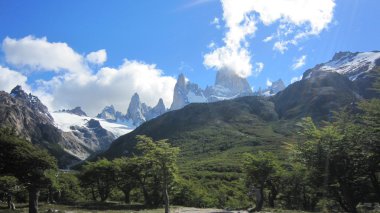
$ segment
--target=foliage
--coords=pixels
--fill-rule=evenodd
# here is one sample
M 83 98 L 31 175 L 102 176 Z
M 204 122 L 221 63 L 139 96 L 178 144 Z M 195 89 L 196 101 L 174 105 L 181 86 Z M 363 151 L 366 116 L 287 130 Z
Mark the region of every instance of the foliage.
M 20 184 L 18 180 L 13 176 L 0 176 L 0 192 L 17 191 L 19 187 Z
M 48 180 L 45 175 L 45 171 L 57 168 L 56 164 L 56 160 L 52 157 L 45 151 L 37 148 L 30 143 L 12 134 L 8 134 L 7 132 L 0 132 L 0 150 L 1 174 L 10 174 L 18 178 L 20 182 L 21 182 L 27 185 L 44 186 Z
M 94 201 L 99 196 L 102 202 L 106 201 L 110 194 L 112 189 L 115 187 L 115 168 L 112 162 L 106 159 L 102 159 L 95 162 L 87 162 L 87 164 L 83 166 L 83 169 L 80 178 L 82 182 L 82 186 L 89 189 L 91 192 Z
M 150 165 L 150 172 L 162 182 L 162 196 L 164 197 L 165 205 L 165 213 L 169 212 L 169 186 L 175 178 L 177 171 L 177 167 L 176 163 L 178 154 L 180 150 L 176 147 L 172 147 L 166 140 L 162 140 L 154 142 L 151 138 L 144 136 L 137 136 L 138 142 L 135 148 L 142 153 L 140 161 Z M 145 193 L 146 189 L 144 189 L 144 195 Z
M 371 190 L 369 186 L 369 178 L 367 168 L 368 161 L 366 161 L 367 155 L 365 143 L 366 138 L 362 127 L 356 124 L 354 118 L 348 113 L 343 111 L 336 114 L 336 118 L 334 122 L 328 123 L 319 129 L 315 126 L 310 118 L 305 119 L 303 124 L 304 128 L 303 134 L 306 140 L 297 147 L 298 158 L 310 171 L 310 183 L 316 188 L 320 188 L 319 192 L 325 197 L 332 198 L 338 202 L 343 210 L 351 212 L 357 212 L 356 207 L 359 202 L 364 201 Z
M 2 174 L 11 175 L 17 178 L 23 185 L 27 187 L 29 194 L 29 212 L 33 213 L 38 212 L 38 202 L 39 190 L 49 184 L 49 179 L 46 174 L 47 171 L 53 169 L 53 170 L 57 169 L 56 160 L 45 151 L 37 148 L 27 141 L 16 136 L 13 131 L 4 130 L 0 130 L 0 173 Z
M 117 158 L 112 161 L 113 164 L 115 168 L 115 178 L 116 184 L 119 190 L 121 190 L 124 194 L 124 200 L 127 204 L 131 202 L 130 198 L 130 194 L 132 190 L 138 186 L 137 173 L 138 169 L 138 165 L 136 160 L 132 158 L 129 158 L 123 157 L 121 158 Z
M 266 187 L 270 189 L 269 198 L 270 207 L 274 207 L 274 200 L 277 198 L 278 190 L 279 175 L 281 172 L 281 168 L 278 161 L 273 153 L 265 152 L 259 152 L 254 155 L 252 154 L 246 154 L 245 157 L 244 168 L 246 175 L 247 186 L 251 195 L 256 195 L 256 204 L 255 211 L 259 211 L 262 209 L 264 200 L 264 188 Z
M 59 202 L 62 203 L 72 203 L 79 202 L 84 200 L 84 196 L 81 188 L 79 180 L 75 174 L 68 172 L 62 172 L 58 174 L 59 189 L 60 193 Z

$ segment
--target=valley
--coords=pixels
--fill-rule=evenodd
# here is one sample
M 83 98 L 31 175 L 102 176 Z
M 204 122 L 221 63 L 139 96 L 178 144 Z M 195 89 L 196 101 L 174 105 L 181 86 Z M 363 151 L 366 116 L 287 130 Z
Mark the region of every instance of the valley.
M 190 213 L 317 212 L 380 213 L 380 28 L 376 27 L 380 16 L 380 0 L 226 0 L 108 1 L 97 0 L 35 1 L 1 0 L 0 8 L 0 212 L 57 213 L 124 212 L 159 213 Z

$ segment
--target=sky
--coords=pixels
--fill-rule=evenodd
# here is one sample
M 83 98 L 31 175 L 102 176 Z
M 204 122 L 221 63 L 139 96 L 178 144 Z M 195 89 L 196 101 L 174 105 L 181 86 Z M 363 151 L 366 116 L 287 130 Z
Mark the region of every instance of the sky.
M 91 115 L 98 113 L 104 106 L 112 104 L 120 111 L 126 112 L 131 97 L 136 91 L 143 102 L 153 107 L 161 97 L 168 109 L 172 101 L 173 91 L 177 76 L 182 73 L 191 81 L 203 88 L 214 83 L 216 71 L 227 70 L 247 79 L 254 90 L 266 87 L 278 79 L 282 79 L 287 85 L 298 80 L 304 71 L 331 59 L 334 53 L 341 51 L 361 52 L 365 51 L 380 50 L 380 30 L 378 26 L 380 1 L 376 0 L 169 0 L 162 1 L 144 0 L 70 0 L 60 1 L 38 0 L 33 1 L 11 0 L 0 0 L 0 89 L 8 92 L 17 84 L 22 85 L 24 89 L 35 94 L 48 106 L 51 111 L 79 106 Z

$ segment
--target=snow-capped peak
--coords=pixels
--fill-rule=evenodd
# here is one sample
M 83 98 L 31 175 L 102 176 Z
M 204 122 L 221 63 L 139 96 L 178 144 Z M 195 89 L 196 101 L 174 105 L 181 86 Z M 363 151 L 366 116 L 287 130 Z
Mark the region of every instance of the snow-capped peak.
M 343 75 L 347 76 L 350 80 L 354 81 L 359 76 L 362 74 L 372 70 L 376 66 L 380 66 L 380 52 L 376 51 L 371 52 L 358 52 L 354 53 L 350 52 L 339 52 L 335 54 L 333 58 L 329 62 L 318 65 L 312 69 L 305 72 L 304 78 L 309 78 L 318 72 L 322 71 L 327 72 L 336 72 Z

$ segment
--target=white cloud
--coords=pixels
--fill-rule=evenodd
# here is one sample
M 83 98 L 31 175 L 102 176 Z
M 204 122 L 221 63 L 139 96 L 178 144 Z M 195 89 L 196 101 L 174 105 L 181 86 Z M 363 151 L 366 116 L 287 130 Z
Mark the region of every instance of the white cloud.
M 212 20 L 210 24 L 212 25 L 216 25 L 214 26 L 218 29 L 222 28 L 221 27 L 220 23 L 219 18 L 215 17 L 213 20 L 213 22 Z
M 277 42 L 275 42 L 273 48 L 273 49 L 278 51 L 283 54 L 288 48 L 287 46 L 287 42 L 279 41 Z
M 236 49 L 232 49 L 228 47 L 222 47 L 215 49 L 212 53 L 204 55 L 204 65 L 208 68 L 214 68 L 218 70 L 230 71 L 235 73 L 239 76 L 244 78 L 250 76 L 252 73 L 252 66 L 250 60 L 250 55 L 247 49 L 242 48 Z
M 88 73 L 89 71 L 88 67 L 85 65 L 83 57 L 65 43 L 59 42 L 48 42 L 46 37 L 40 38 L 36 38 L 32 36 L 28 36 L 18 40 L 7 37 L 3 40 L 2 48 L 5 54 L 6 62 L 19 67 L 27 67 L 33 70 L 50 71 L 58 72 L 64 70 L 73 74 Z
M 273 38 L 273 36 L 269 36 L 267 37 L 262 41 L 264 42 L 267 43 L 265 42 L 270 42 Z
M 94 115 L 100 111 L 106 105 L 112 104 L 118 109 L 125 113 L 126 112 L 132 95 L 137 91 L 141 100 L 150 106 L 154 106 L 158 102 L 159 98 L 163 98 L 165 104 L 168 108 L 172 102 L 174 86 L 176 82 L 175 78 L 167 76 L 163 76 L 163 71 L 156 68 L 156 66 L 137 61 L 129 60 L 126 59 L 122 65 L 118 68 L 102 67 L 84 86 L 74 81 L 67 81 L 58 79 L 54 79 L 44 84 L 52 87 L 53 92 L 52 95 L 54 98 L 51 104 L 55 109 L 62 108 L 71 108 L 78 105 L 83 107 L 90 114 Z
M 333 17 L 333 10 L 335 6 L 334 0 L 249 0 L 221 0 L 223 11 L 223 19 L 226 25 L 227 31 L 223 40 L 225 45 L 216 49 L 209 53 L 204 55 L 204 65 L 208 68 L 213 68 L 219 70 L 228 70 L 235 73 L 241 77 L 249 77 L 252 73 L 251 55 L 248 50 L 249 44 L 248 38 L 254 35 L 257 29 L 257 24 L 260 20 L 265 25 L 269 25 L 278 22 L 280 23 L 274 38 L 268 38 L 263 40 L 276 40 L 274 44 L 274 49 L 284 53 L 287 50 L 289 45 L 296 45 L 302 39 L 304 39 L 311 35 L 317 35 L 323 30 L 327 28 Z
M 267 78 L 266 85 L 268 87 L 272 86 L 272 82 L 268 79 Z
M 292 65 L 292 69 L 295 70 L 300 68 L 304 66 L 305 65 L 307 56 L 305 55 L 303 55 L 299 58 L 294 60 L 294 64 Z
M 30 89 L 26 82 L 27 82 L 27 77 L 20 73 L 16 71 L 10 69 L 6 67 L 4 67 L 0 65 L 0 90 L 5 91 L 9 93 L 15 86 L 20 85 L 22 86 L 24 90 L 29 91 L 30 91 Z
M 258 75 L 263 71 L 264 67 L 264 63 L 260 62 L 256 62 L 255 65 L 254 70 L 254 74 L 257 76 Z
M 87 54 L 86 59 L 89 62 L 93 64 L 102 65 L 107 59 L 107 53 L 105 49 L 103 49 Z
M 297 78 L 297 76 L 292 78 L 291 80 L 291 84 L 298 81 L 302 80 L 302 75 L 298 76 Z
M 140 96 L 141 101 L 153 107 L 158 102 L 159 98 L 163 98 L 165 104 L 168 108 L 172 102 L 174 86 L 176 82 L 175 78 L 169 76 L 165 76 L 162 70 L 158 69 L 155 64 L 149 64 L 139 61 L 125 59 L 124 63 L 119 68 L 103 67 L 96 72 L 92 70 L 86 65 L 86 61 L 83 56 L 77 53 L 65 43 L 56 43 L 48 42 L 46 38 L 39 39 L 29 36 L 19 40 L 7 38 L 3 41 L 3 48 L 7 62 L 16 66 L 27 67 L 34 71 L 42 70 L 55 72 L 55 76 L 52 79 L 36 81 L 36 89 L 32 92 L 39 96 L 44 103 L 52 110 L 56 110 L 64 108 L 72 108 L 76 106 L 80 106 L 91 115 L 95 115 L 101 111 L 104 106 L 112 104 L 119 110 L 125 113 L 129 104 L 131 96 L 137 91 Z M 28 47 L 34 49 L 30 51 L 38 54 L 36 56 L 26 51 Z M 59 50 L 67 53 L 62 55 L 58 54 Z M 67 64 L 60 62 L 61 60 L 67 62 Z

